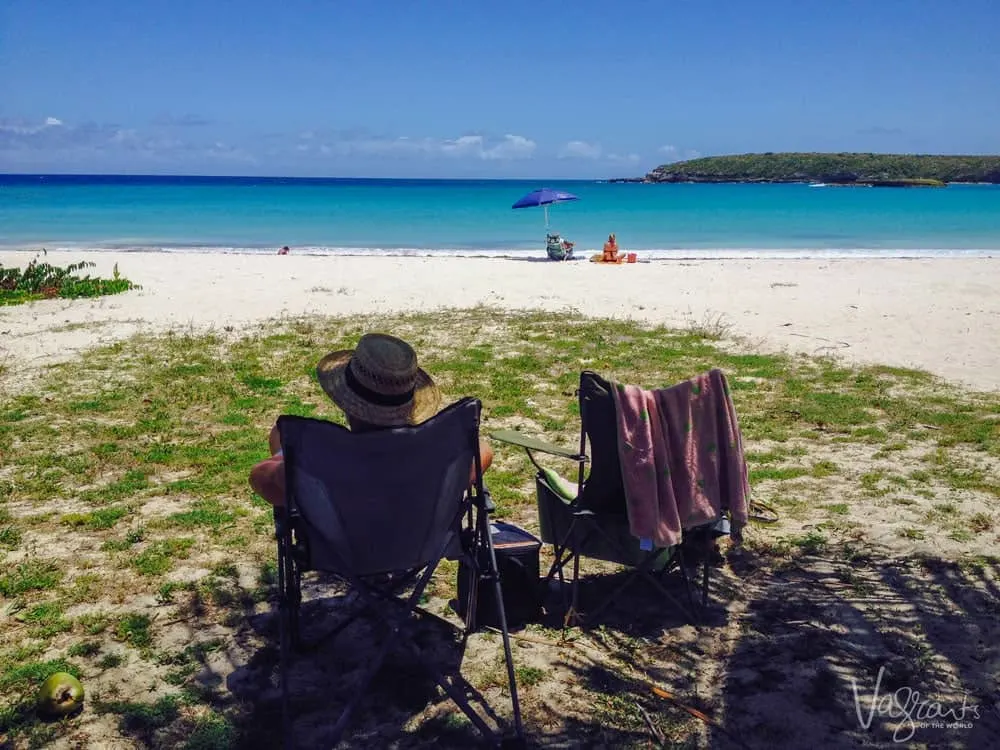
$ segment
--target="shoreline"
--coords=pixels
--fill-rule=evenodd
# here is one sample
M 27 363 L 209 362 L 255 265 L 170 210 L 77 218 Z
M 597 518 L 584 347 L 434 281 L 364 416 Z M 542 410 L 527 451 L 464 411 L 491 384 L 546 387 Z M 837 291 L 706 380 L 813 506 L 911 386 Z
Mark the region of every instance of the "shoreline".
M 629 247 L 623 251 L 639 253 L 639 262 L 662 262 L 700 260 L 895 260 L 973 258 L 1000 258 L 1000 248 L 821 248 L 799 247 L 785 248 L 751 247 L 729 248 L 645 248 Z M 513 260 L 546 260 L 544 247 L 518 248 L 464 248 L 368 247 L 304 245 L 290 247 L 291 255 L 303 257 L 353 257 L 490 259 Z M 114 253 L 129 254 L 176 254 L 258 256 L 276 255 L 278 248 L 272 245 L 244 246 L 183 244 L 169 245 L 100 245 L 40 243 L 30 246 L 0 244 L 0 254 L 32 255 L 42 253 L 78 253 L 86 255 Z M 584 261 L 593 253 L 602 252 L 598 246 L 577 250 L 572 262 Z
M 81 300 L 52 300 L 0 308 L 0 355 L 10 374 L 29 372 L 51 362 L 65 360 L 94 345 L 109 343 L 137 333 L 181 328 L 238 330 L 280 317 L 428 311 L 483 306 L 505 310 L 549 310 L 609 319 L 628 319 L 679 328 L 712 325 L 765 350 L 835 355 L 851 362 L 919 368 L 979 390 L 1000 390 L 1000 259 L 986 258 L 840 259 L 679 260 L 609 268 L 585 262 L 551 263 L 536 253 L 520 262 L 502 262 L 496 258 L 177 253 L 49 251 L 47 261 L 60 265 L 85 259 L 98 264 L 89 273 L 108 277 L 117 263 L 120 273 L 144 288 L 120 295 Z M 0 264 L 23 265 L 26 252 L 0 252 Z

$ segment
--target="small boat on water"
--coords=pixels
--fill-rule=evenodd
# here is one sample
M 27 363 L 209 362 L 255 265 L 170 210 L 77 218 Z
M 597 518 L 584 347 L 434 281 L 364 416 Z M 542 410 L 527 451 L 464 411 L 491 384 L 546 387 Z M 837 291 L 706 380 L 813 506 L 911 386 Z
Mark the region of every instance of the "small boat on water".
M 809 187 L 814 188 L 827 187 L 827 183 L 819 182 L 816 183 L 811 183 L 810 182 Z

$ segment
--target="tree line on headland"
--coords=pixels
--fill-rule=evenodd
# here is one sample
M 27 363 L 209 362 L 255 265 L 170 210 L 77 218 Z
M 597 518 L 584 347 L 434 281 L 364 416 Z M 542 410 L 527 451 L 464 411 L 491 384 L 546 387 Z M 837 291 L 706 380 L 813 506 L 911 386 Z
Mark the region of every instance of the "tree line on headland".
M 642 177 L 622 181 L 661 183 L 682 182 L 723 182 L 774 183 L 797 182 L 822 183 L 833 185 L 918 186 L 942 186 L 948 183 L 987 183 L 1000 184 L 1000 156 L 915 155 L 860 153 L 769 153 L 706 157 L 662 165 Z

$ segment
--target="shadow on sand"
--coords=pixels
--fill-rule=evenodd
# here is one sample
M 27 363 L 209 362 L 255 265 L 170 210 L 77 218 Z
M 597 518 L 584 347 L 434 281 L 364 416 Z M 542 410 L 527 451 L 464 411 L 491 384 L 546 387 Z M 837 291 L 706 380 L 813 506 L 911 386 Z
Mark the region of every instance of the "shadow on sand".
M 1000 566 L 995 561 L 961 565 L 937 559 L 883 559 L 836 551 L 825 557 L 770 558 L 741 550 L 713 582 L 714 608 L 697 628 L 649 586 L 634 584 L 595 620 L 564 631 L 556 606 L 541 622 L 513 634 L 529 747 L 578 748 L 833 748 L 922 746 L 975 749 L 1000 746 L 1000 715 L 996 701 L 1000 684 Z M 237 731 L 237 748 L 281 747 L 281 704 L 277 678 L 277 620 L 272 607 L 232 604 L 235 627 L 223 660 L 207 659 L 194 679 L 205 703 L 227 717 Z M 406 655 L 393 655 L 381 670 L 344 737 L 340 747 L 453 748 L 485 746 L 476 729 Z M 360 620 L 310 653 L 295 658 L 291 683 L 297 747 L 329 747 L 329 732 L 378 639 L 370 622 Z M 418 630 L 417 641 L 447 673 L 461 670 L 475 682 L 484 701 L 509 722 L 510 705 L 506 692 L 499 637 L 489 633 L 473 634 L 465 648 L 453 630 L 431 619 Z M 303 604 L 306 636 L 322 633 L 341 615 L 341 600 L 324 594 Z M 618 586 L 620 574 L 588 576 L 581 581 L 583 610 Z M 209 619 L 200 624 L 197 613 L 186 622 L 193 642 L 208 635 Z M 670 576 L 672 591 L 685 595 L 676 576 Z M 133 737 L 149 740 L 137 724 Z

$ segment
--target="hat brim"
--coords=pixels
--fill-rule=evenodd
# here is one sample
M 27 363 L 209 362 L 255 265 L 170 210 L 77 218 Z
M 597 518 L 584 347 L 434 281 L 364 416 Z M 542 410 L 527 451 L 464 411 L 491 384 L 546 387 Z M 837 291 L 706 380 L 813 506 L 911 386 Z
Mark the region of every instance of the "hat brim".
M 441 401 L 441 394 L 430 376 L 423 370 L 418 368 L 413 398 L 407 403 L 400 406 L 389 406 L 372 403 L 355 392 L 346 382 L 345 371 L 355 350 L 339 350 L 326 355 L 317 366 L 317 377 L 322 388 L 331 399 L 336 404 L 349 416 L 362 420 L 369 424 L 386 427 L 420 423 L 437 414 Z

